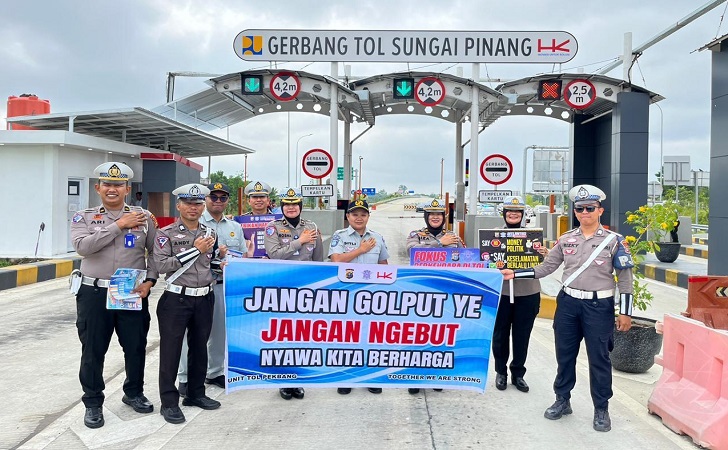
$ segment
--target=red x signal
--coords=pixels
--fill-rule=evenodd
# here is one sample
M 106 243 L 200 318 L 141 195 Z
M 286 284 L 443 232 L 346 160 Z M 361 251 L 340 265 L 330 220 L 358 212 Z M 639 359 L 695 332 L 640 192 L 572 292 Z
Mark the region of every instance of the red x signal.
M 561 100 L 562 80 L 549 80 L 547 81 L 541 81 L 539 85 L 538 94 L 539 100 L 550 101 L 557 100 Z

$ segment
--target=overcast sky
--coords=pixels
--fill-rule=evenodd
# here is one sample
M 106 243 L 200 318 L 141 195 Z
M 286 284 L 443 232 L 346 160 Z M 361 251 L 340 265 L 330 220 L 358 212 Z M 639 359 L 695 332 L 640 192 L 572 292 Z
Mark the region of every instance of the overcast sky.
M 481 77 L 509 80 L 550 72 L 595 72 L 622 52 L 624 32 L 631 32 L 636 47 L 705 4 L 707 0 L 613 0 L 607 3 L 542 0 L 500 1 L 436 1 L 400 2 L 389 0 L 342 2 L 280 0 L 276 2 L 210 0 L 200 1 L 108 0 L 40 1 L 13 2 L 4 7 L 0 19 L 0 92 L 4 97 L 31 92 L 51 101 L 51 111 L 56 113 L 136 107 L 152 108 L 165 102 L 166 72 L 187 71 L 223 74 L 268 66 L 264 63 L 244 62 L 235 55 L 231 42 L 240 31 L 251 28 L 526 31 L 531 30 L 567 31 L 575 36 L 580 46 L 575 59 L 562 65 L 506 64 L 481 65 Z M 650 175 L 659 170 L 660 138 L 662 133 L 664 156 L 691 155 L 693 169 L 709 170 L 710 53 L 694 51 L 728 31 L 728 25 L 720 25 L 726 4 L 721 5 L 646 51 L 633 70 L 633 83 L 663 95 L 664 129 L 660 127 L 660 112 L 654 105 L 650 109 Z M 454 124 L 428 117 L 379 116 L 376 126 L 353 145 L 353 159 L 363 156 L 363 186 L 394 191 L 400 183 L 423 193 L 440 192 L 440 158 L 445 158 L 445 191 L 454 191 Z M 495 152 L 510 157 L 516 169 L 511 180 L 502 188 L 521 190 L 523 148 L 530 145 L 569 146 L 569 126 L 561 121 L 544 118 L 513 117 L 499 120 L 479 136 L 479 160 Z M 257 150 L 248 159 L 248 178 L 261 179 L 280 189 L 287 185 L 287 113 L 266 115 L 233 126 L 229 131 L 231 141 Z M 290 114 L 291 159 L 298 139 L 310 132 L 314 135 L 300 140 L 299 154 L 311 148 L 329 149 L 329 117 L 305 113 Z M 353 63 L 352 75 L 361 76 L 408 70 L 407 64 Z M 243 172 L 243 157 L 213 157 L 212 171 L 223 170 L 231 176 Z M 203 78 L 177 79 L 175 98 L 207 88 Z M 286 63 L 278 67 L 329 75 L 329 63 Z M 451 64 L 410 64 L 410 70 L 456 73 Z M 352 138 L 367 128 L 363 124 L 352 125 Z M 621 66 L 607 75 L 622 78 Z M 470 77 L 470 64 L 464 64 L 464 77 Z M 5 117 L 5 101 L 0 105 L 0 117 Z M 491 188 L 480 181 L 481 190 Z

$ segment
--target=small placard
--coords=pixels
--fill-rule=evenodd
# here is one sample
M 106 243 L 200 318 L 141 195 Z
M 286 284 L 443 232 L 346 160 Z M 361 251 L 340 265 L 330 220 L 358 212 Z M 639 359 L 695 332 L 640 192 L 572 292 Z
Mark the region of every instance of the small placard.
M 334 190 L 332 184 L 327 184 L 323 185 L 301 185 L 301 192 L 303 197 L 311 197 L 334 196 Z

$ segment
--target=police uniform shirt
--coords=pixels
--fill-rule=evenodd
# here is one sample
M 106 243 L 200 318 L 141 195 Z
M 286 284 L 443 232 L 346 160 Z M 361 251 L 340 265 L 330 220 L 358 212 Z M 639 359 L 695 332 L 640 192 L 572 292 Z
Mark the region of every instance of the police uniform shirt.
M 301 218 L 297 227 L 293 227 L 285 218 L 276 220 L 267 224 L 265 231 L 265 247 L 267 255 L 271 259 L 275 259 L 305 261 L 323 261 L 323 246 L 320 232 L 315 241 L 302 244 L 298 240 L 304 230 L 317 230 L 317 226 L 314 222 Z
M 157 231 L 155 240 L 153 257 L 157 268 L 160 273 L 165 273 L 167 278 L 189 261 L 199 255 L 192 265 L 175 280 L 173 284 L 193 288 L 208 286 L 212 284 L 214 279 L 211 269 L 211 262 L 218 252 L 218 246 L 217 239 L 212 249 L 202 255 L 193 243 L 197 238 L 206 236 L 207 225 L 200 223 L 197 230 L 189 230 L 180 220 Z M 212 236 L 217 237 L 213 230 Z
M 382 235 L 374 231 L 367 228 L 362 236 L 350 226 L 348 228 L 336 231 L 332 237 L 328 257 L 334 254 L 341 254 L 350 252 L 358 248 L 363 240 L 373 238 L 377 241 L 374 248 L 368 252 L 358 256 L 350 262 L 355 263 L 376 264 L 382 261 L 389 259 L 389 254 Z
M 592 237 L 585 238 L 580 228 L 570 230 L 560 237 L 556 244 L 549 252 L 543 263 L 534 268 L 536 278 L 542 278 L 555 271 L 563 262 L 564 266 L 562 281 L 566 280 L 579 269 L 608 235 L 614 234 L 615 238 L 607 245 L 578 277 L 570 283 L 569 287 L 586 291 L 612 290 L 615 286 L 614 280 L 615 262 L 622 258 L 631 258 L 628 245 L 622 236 L 604 228 L 600 225 Z M 633 290 L 633 277 L 632 268 L 616 269 L 620 294 L 631 294 Z
M 79 211 L 73 216 L 71 226 L 71 240 L 77 253 L 83 257 L 80 268 L 83 275 L 90 277 L 108 280 L 118 268 L 147 269 L 147 278 L 158 279 L 158 269 L 151 256 L 154 245 L 155 233 L 157 226 L 156 220 L 150 212 L 139 207 L 131 206 L 125 204 L 121 211 L 109 211 L 104 206 L 100 206 Z M 147 218 L 146 225 L 129 229 L 121 229 L 115 222 L 124 215 L 133 212 L 143 212 Z M 147 262 L 145 255 L 148 250 L 150 257 Z
M 223 215 L 222 219 L 217 222 L 206 209 L 203 213 L 200 219 L 201 223 L 214 230 L 218 238 L 217 246 L 225 245 L 230 249 L 243 252 L 247 252 L 247 246 L 241 226 L 238 222 L 228 219 Z
M 441 239 L 448 234 L 455 235 L 455 233 L 444 229 L 436 236 L 435 236 L 425 227 L 419 230 L 412 231 L 409 235 L 406 242 L 406 246 L 408 250 L 415 247 L 434 247 L 439 248 L 443 247 L 450 248 L 460 248 L 465 247 L 458 236 L 457 242 L 444 246 L 440 242 Z

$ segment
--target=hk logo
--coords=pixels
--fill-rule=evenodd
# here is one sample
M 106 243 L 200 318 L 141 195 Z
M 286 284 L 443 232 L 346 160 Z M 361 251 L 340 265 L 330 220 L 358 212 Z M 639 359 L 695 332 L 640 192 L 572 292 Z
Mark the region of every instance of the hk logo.
M 393 273 L 386 273 L 377 272 L 377 275 L 376 275 L 378 279 L 390 279 L 391 281 Z
M 263 45 L 263 36 L 242 36 L 241 42 L 242 46 L 241 50 L 243 55 L 262 55 Z

